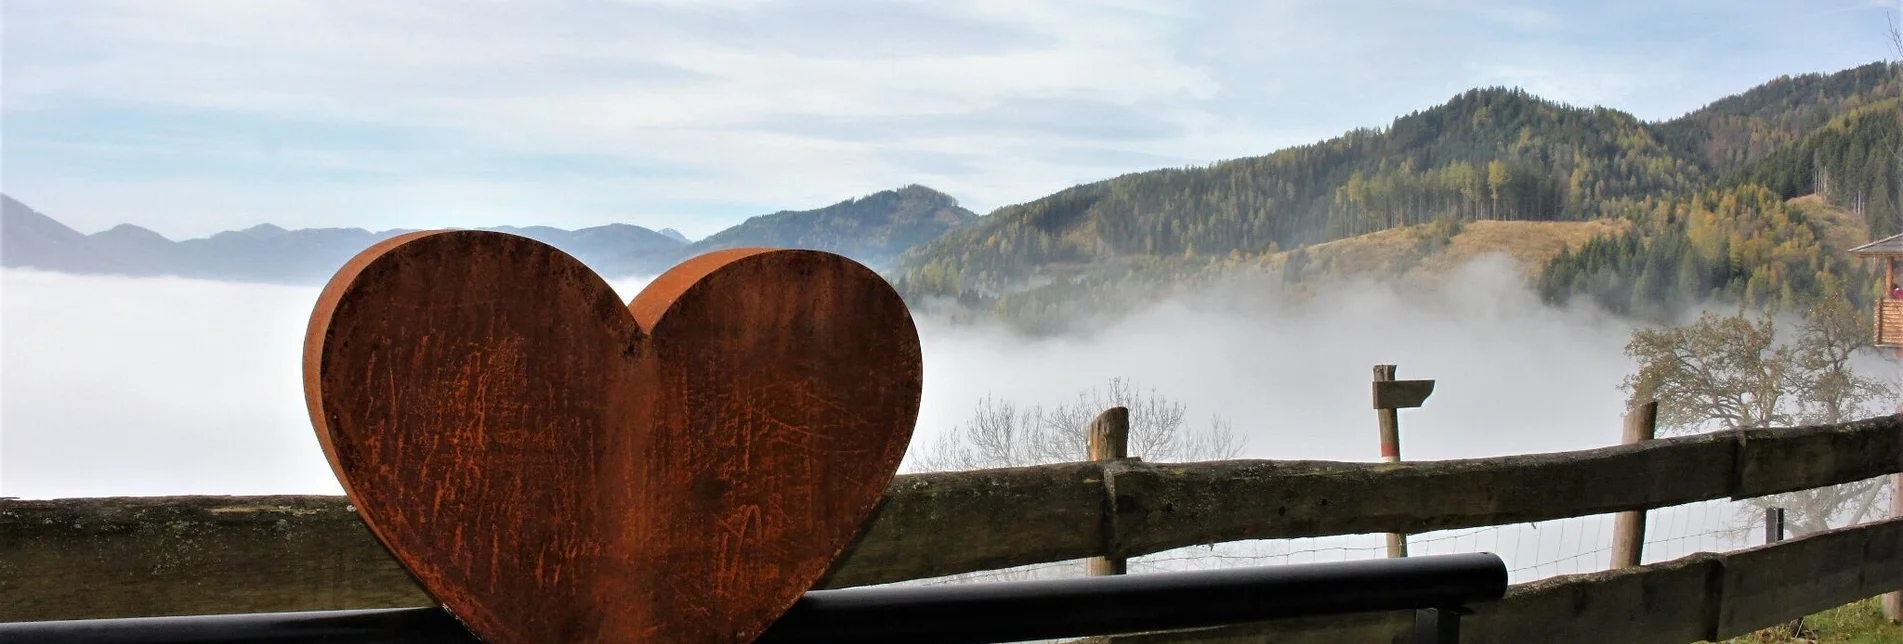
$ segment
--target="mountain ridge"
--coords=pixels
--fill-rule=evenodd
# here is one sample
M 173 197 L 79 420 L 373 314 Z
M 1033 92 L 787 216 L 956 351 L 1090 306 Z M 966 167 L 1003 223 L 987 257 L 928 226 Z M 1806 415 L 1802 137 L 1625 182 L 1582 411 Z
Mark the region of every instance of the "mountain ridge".
M 350 258 L 375 243 L 415 229 L 313 228 L 291 230 L 269 223 L 174 242 L 156 231 L 125 223 L 88 236 L 6 194 L 0 195 L 0 265 L 70 273 L 136 276 L 172 276 L 231 281 L 320 285 Z M 603 276 L 653 275 L 700 252 L 738 245 L 760 245 L 827 250 L 873 265 L 888 263 L 906 248 L 978 218 L 947 195 L 916 184 L 850 199 L 814 210 L 786 210 L 754 217 L 695 243 L 673 229 L 654 230 L 623 222 L 571 230 L 545 226 L 497 226 L 480 228 L 534 238 L 577 257 Z
M 1080 184 L 979 216 L 929 187 L 907 186 L 808 210 L 762 214 L 699 241 L 625 224 L 570 232 L 545 227 L 505 228 L 576 247 L 577 234 L 620 255 L 586 260 L 604 274 L 629 265 L 653 273 L 697 252 L 741 245 L 812 247 L 841 253 L 884 269 L 907 300 L 954 300 L 974 311 L 1024 317 L 1049 312 L 1094 313 L 1065 300 L 1113 302 L 1106 289 L 1186 279 L 1212 266 L 1282 267 L 1308 249 L 1388 231 L 1405 230 L 1422 245 L 1449 243 L 1471 222 L 1624 222 L 1614 226 L 1565 226 L 1563 250 L 1537 271 L 1541 291 L 1556 302 L 1584 293 L 1619 311 L 1658 311 L 1671 298 L 1729 297 L 1751 302 L 1782 301 L 1862 270 L 1825 247 L 1848 233 L 1883 236 L 1903 229 L 1903 175 L 1874 159 L 1903 148 L 1903 129 L 1892 124 L 1903 66 L 1879 62 L 1840 71 L 1779 77 L 1674 118 L 1649 122 L 1617 109 L 1559 104 L 1513 87 L 1468 89 L 1435 106 L 1401 115 L 1384 127 L 1354 129 L 1327 140 L 1200 166 L 1147 170 Z M 92 243 L 68 228 L 19 217 L 29 259 Z M 258 246 L 317 233 L 271 227 L 220 234 Z M 151 243 L 150 236 L 130 228 L 101 238 L 135 248 Z M 363 229 L 331 229 L 324 234 L 366 245 Z M 1818 212 L 1855 220 L 1827 231 L 1813 220 Z M 1386 247 L 1369 239 L 1335 249 Z M 136 254 L 122 253 L 101 263 L 132 262 Z M 1538 258 L 1561 246 L 1549 235 Z M 1441 255 L 1410 251 L 1409 262 Z M 1592 240 L 1576 244 L 1578 231 L 1592 231 Z M 1493 235 L 1515 227 L 1479 226 Z M 1814 203 L 1793 200 L 1815 192 Z
M 1795 176 L 1816 170 L 1867 195 L 1899 188 L 1894 169 L 1845 171 L 1841 143 L 1820 144 L 1812 157 L 1788 151 L 1848 115 L 1871 110 L 1898 92 L 1897 65 L 1880 62 L 1831 73 L 1781 77 L 1675 118 L 1649 122 L 1617 109 L 1562 105 L 1514 88 L 1479 88 L 1461 93 L 1438 105 L 1399 116 L 1387 127 L 1358 129 L 1314 143 L 1198 167 L 1159 169 L 1069 187 L 1041 198 L 1000 208 L 973 225 L 931 241 L 901 258 L 894 279 L 909 300 L 955 301 L 972 310 L 1035 318 L 1003 309 L 1084 311 L 1064 299 L 1109 301 L 1110 275 L 1127 277 L 1133 261 L 1169 273 L 1174 265 L 1221 259 L 1243 266 L 1282 252 L 1386 230 L 1444 222 L 1633 220 L 1628 246 L 1684 229 L 1695 219 L 1708 228 L 1698 267 L 1680 271 L 1687 296 L 1791 300 L 1827 278 L 1851 276 L 1858 268 L 1826 251 L 1788 200 L 1801 195 L 1802 176 L 1769 195 L 1727 179 L 1774 162 L 1773 176 Z M 1868 197 L 1856 209 L 1871 236 L 1903 232 L 1903 201 Z M 1556 301 L 1589 283 L 1633 284 L 1597 274 L 1547 290 Z M 1717 237 L 1753 251 L 1727 268 Z M 1885 135 L 1861 135 L 1865 148 L 1893 146 Z M 1647 310 L 1670 296 L 1668 288 L 1647 297 Z

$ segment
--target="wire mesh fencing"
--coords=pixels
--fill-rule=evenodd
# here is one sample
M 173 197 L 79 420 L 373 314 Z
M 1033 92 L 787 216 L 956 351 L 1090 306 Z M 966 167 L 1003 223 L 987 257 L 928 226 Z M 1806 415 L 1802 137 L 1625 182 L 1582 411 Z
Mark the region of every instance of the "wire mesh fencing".
M 1407 536 L 1408 555 L 1417 556 L 1483 552 L 1499 555 L 1508 565 L 1510 583 L 1524 583 L 1555 576 L 1595 572 L 1610 569 L 1614 537 L 1614 514 L 1603 514 L 1528 523 L 1429 532 Z M 1174 549 L 1128 559 L 1129 574 L 1364 560 L 1388 557 L 1385 534 L 1361 534 L 1283 539 L 1249 540 Z M 1764 503 L 1721 499 L 1648 510 L 1642 547 L 1642 564 L 1666 561 L 1701 552 L 1722 552 L 1763 544 Z M 1069 560 L 910 581 L 900 584 L 917 585 L 1066 578 L 1085 575 L 1085 561 Z

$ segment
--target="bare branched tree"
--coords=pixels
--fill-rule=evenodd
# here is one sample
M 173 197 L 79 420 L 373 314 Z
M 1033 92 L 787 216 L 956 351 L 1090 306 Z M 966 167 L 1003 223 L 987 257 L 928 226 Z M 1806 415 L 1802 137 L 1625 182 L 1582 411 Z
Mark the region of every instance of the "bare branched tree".
M 1840 283 L 1828 282 L 1801 317 L 1787 328 L 1792 341 L 1780 340 L 1779 326 L 1771 315 L 1752 316 L 1741 311 L 1732 315 L 1705 314 L 1688 326 L 1637 330 L 1625 350 L 1640 366 L 1622 385 L 1633 401 L 1659 400 L 1660 433 L 1680 434 L 1714 430 L 1841 422 L 1879 414 L 1876 409 L 1897 391 L 1889 382 L 1857 373 L 1853 360 L 1871 347 L 1871 321 L 1855 309 Z M 1886 502 L 1889 487 L 1879 478 L 1824 488 L 1776 495 L 1750 500 L 1757 507 L 1785 507 L 1790 529 L 1798 536 L 1871 519 Z M 1741 517 L 1737 529 L 1756 517 Z
M 1213 416 L 1207 425 L 1192 426 L 1187 406 L 1166 397 L 1154 388 L 1145 389 L 1120 376 L 1101 386 L 1080 392 L 1073 400 L 1049 407 L 1033 403 L 1029 406 L 991 396 L 982 398 L 967 421 L 939 437 L 930 450 L 919 455 L 915 468 L 922 471 L 952 471 L 1027 466 L 1088 460 L 1089 425 L 1105 409 L 1124 406 L 1129 412 L 1129 454 L 1151 462 L 1183 462 L 1237 458 L 1243 451 L 1244 440 L 1225 419 Z M 1081 562 L 1059 562 L 951 576 L 935 583 L 1020 580 L 1076 576 L 1084 572 Z
M 1186 405 L 1170 399 L 1154 389 L 1142 389 L 1124 377 L 1110 379 L 1104 386 L 1083 391 L 1072 401 L 1046 408 L 1043 404 L 1026 406 L 989 396 L 980 400 L 970 419 L 944 435 L 918 461 L 919 468 L 926 471 L 948 471 L 1023 466 L 1087 460 L 1089 423 L 1104 410 L 1120 406 L 1129 409 L 1131 455 L 1153 462 L 1178 462 L 1235 458 L 1242 452 L 1244 441 L 1226 420 L 1214 417 L 1206 426 L 1191 426 Z

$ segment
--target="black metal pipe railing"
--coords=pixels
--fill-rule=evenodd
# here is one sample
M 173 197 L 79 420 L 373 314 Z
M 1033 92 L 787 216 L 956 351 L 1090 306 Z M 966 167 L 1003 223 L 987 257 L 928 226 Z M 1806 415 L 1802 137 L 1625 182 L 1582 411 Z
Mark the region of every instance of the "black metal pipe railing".
M 1484 553 L 1206 571 L 1106 576 L 1056 580 L 911 587 L 872 587 L 808 592 L 757 641 L 762 644 L 906 642 L 910 644 L 979 644 L 1206 627 L 1302 616 L 1416 610 L 1418 644 L 1452 644 L 1458 641 L 1458 617 L 1468 604 L 1502 598 L 1507 586 L 1507 570 L 1500 557 Z M 125 644 L 245 644 L 257 642 L 363 644 L 475 644 L 476 640 L 451 616 L 439 608 L 418 608 L 4 623 L 0 623 L 0 642 Z
M 1300 616 L 1456 607 L 1504 595 L 1507 584 L 1506 565 L 1493 554 L 1475 554 L 1201 571 L 1102 576 L 1056 580 L 917 587 L 858 588 L 808 593 L 758 641 L 763 644 L 906 642 L 910 644 L 955 644 L 1017 641 L 1203 627 Z

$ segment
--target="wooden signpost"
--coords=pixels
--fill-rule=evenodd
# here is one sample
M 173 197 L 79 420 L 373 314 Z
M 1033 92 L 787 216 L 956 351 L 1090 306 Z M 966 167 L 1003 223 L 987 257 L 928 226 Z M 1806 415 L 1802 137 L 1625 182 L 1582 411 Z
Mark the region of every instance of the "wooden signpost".
M 1373 405 L 1378 414 L 1382 457 L 1384 462 L 1397 462 L 1401 461 L 1398 419 L 1398 409 L 1420 407 L 1433 391 L 1435 380 L 1395 380 L 1397 365 L 1376 365 L 1374 369 L 1373 386 Z M 1407 557 L 1406 534 L 1390 533 L 1387 537 L 1387 549 L 1389 558 Z

